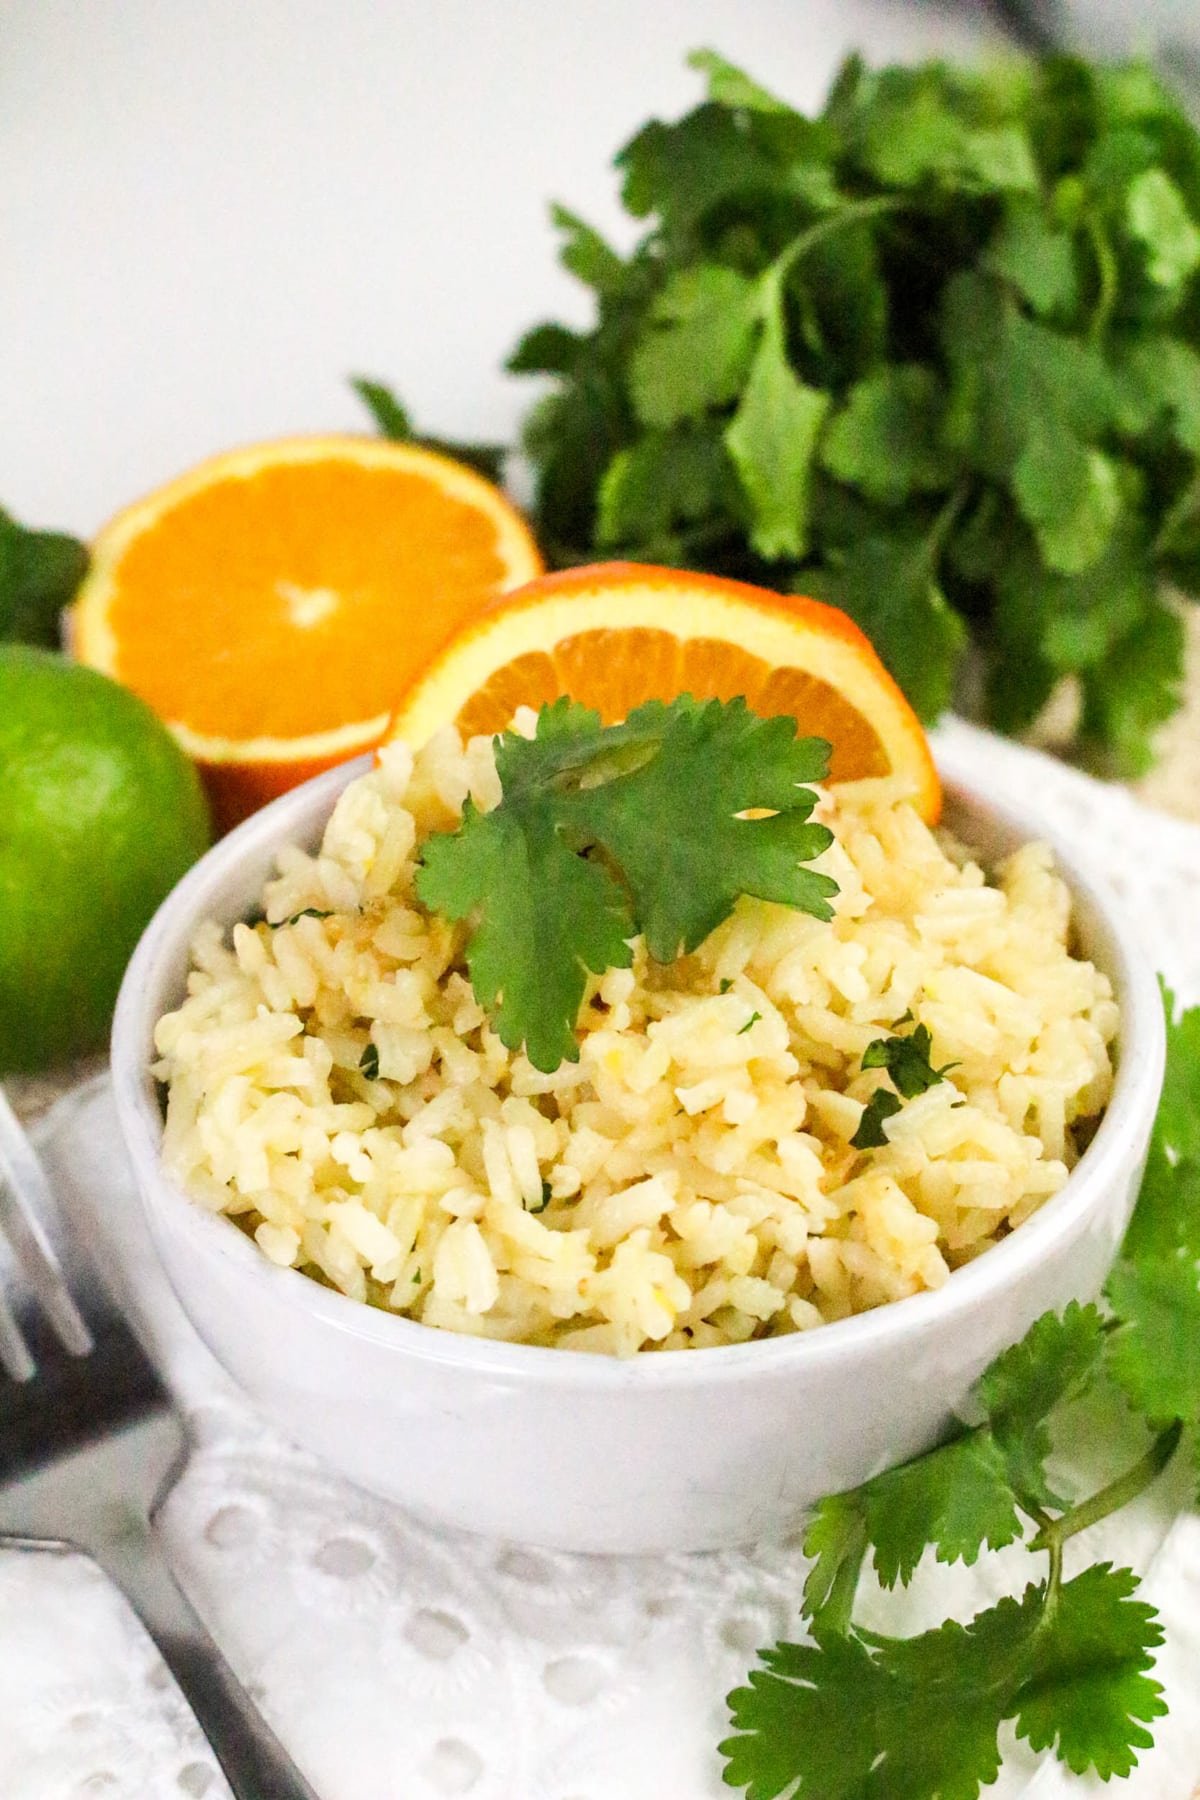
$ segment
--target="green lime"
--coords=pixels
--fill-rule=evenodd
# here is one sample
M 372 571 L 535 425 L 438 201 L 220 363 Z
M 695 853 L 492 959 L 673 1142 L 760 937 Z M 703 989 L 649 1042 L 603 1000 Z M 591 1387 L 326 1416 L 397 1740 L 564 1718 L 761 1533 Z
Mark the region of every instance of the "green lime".
M 197 774 L 166 728 L 139 699 L 107 677 L 44 650 L 0 645 L 0 1071 L 37 1070 L 103 1044 L 122 974 L 138 937 L 162 898 L 209 843 L 208 810 Z

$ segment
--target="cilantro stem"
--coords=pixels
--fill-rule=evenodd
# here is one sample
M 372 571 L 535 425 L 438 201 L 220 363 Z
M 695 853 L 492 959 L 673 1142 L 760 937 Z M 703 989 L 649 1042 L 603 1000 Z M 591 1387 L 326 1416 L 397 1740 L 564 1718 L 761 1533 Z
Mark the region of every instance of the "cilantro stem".
M 1050 1564 L 1046 1584 L 1043 1622 L 1055 1608 L 1062 1585 L 1063 1567 L 1063 1539 L 1057 1538 L 1042 1547 L 1047 1550 Z
M 1038 1529 L 1039 1535 L 1050 1527 L 1054 1523 L 1053 1515 L 1046 1511 L 1044 1507 L 1032 1499 L 1025 1496 L 1017 1496 L 1017 1503 L 1020 1509 L 1034 1524 Z
M 896 196 L 877 196 L 849 203 L 840 210 L 814 223 L 792 240 L 761 275 L 762 314 L 769 319 L 773 314 L 782 322 L 783 286 L 795 264 L 823 239 L 854 223 L 903 209 L 909 202 Z
M 844 1557 L 839 1566 L 819 1615 L 821 1626 L 844 1637 L 849 1631 L 863 1563 L 868 1546 L 865 1525 L 858 1545 Z
M 1062 1545 L 1073 1536 L 1121 1509 L 1142 1493 L 1171 1461 L 1182 1434 L 1182 1423 L 1178 1420 L 1157 1436 L 1143 1457 L 1123 1474 L 1084 1502 L 1046 1524 L 1031 1542 L 1030 1549 L 1049 1551 L 1053 1562 L 1056 1551 L 1061 1558 Z
M 1119 272 L 1115 256 L 1106 232 L 1095 218 L 1089 218 L 1086 227 L 1095 258 L 1098 282 L 1097 306 L 1088 331 L 1089 341 L 1094 345 L 1101 344 L 1107 330 L 1116 301 L 1119 281 Z
M 935 570 L 947 537 L 963 511 L 970 491 L 970 482 L 964 477 L 951 491 L 938 513 L 925 542 L 924 550 L 926 562 L 931 572 Z

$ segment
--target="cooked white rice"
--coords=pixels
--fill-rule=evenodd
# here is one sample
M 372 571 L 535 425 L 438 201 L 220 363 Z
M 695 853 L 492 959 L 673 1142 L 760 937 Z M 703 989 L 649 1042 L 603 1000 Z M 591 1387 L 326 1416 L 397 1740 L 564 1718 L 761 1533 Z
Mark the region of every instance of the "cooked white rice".
M 924 825 L 893 781 L 865 781 L 827 789 L 818 809 L 836 840 L 818 863 L 840 883 L 832 923 L 749 899 L 693 955 L 663 967 L 645 956 L 592 982 L 579 1025 L 580 1060 L 545 1075 L 502 1045 L 474 997 L 462 966 L 463 930 L 427 913 L 413 895 L 415 850 L 428 831 L 452 827 L 468 792 L 485 808 L 500 796 L 490 742 L 445 731 L 415 758 L 398 745 L 343 792 L 315 857 L 289 848 L 264 893 L 264 922 L 200 928 L 185 1002 L 157 1026 L 158 1073 L 170 1089 L 163 1151 L 166 1168 L 203 1207 L 233 1216 L 274 1263 L 294 1266 L 360 1300 L 454 1332 L 611 1353 L 721 1345 L 814 1327 L 945 1282 L 949 1272 L 994 1244 L 1061 1187 L 1110 1091 L 1117 1012 L 1106 976 L 1070 953 L 1070 897 L 1044 845 L 1024 846 L 988 879 L 969 853 Z M 886 1122 L 887 1146 L 860 1153 L 849 1142 L 884 1071 L 860 1069 L 866 1046 L 910 1013 L 932 1032 L 934 1063 L 959 1066 Z M 378 1053 L 378 1079 L 359 1069 L 368 1044 Z

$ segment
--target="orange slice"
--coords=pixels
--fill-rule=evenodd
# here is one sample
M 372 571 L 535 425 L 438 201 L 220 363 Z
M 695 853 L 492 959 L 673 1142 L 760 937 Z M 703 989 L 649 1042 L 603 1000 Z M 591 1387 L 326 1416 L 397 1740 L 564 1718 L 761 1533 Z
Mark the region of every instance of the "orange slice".
M 847 615 L 828 605 L 718 578 L 656 567 L 610 562 L 547 576 L 490 605 L 447 644 L 405 694 L 387 735 L 419 744 L 450 720 L 467 736 L 503 730 L 520 705 L 539 706 L 565 693 L 594 708 L 611 724 L 649 698 L 671 699 L 682 693 L 727 699 L 741 694 L 760 715 L 792 714 L 802 735 L 824 736 L 832 745 L 831 778 L 838 780 L 895 774 L 906 778 L 920 814 L 932 824 L 940 815 L 941 789 L 925 734 L 915 714 L 867 639 Z
M 201 767 L 222 827 L 310 775 L 380 741 L 395 701 L 433 654 L 486 600 L 539 574 L 542 561 L 525 522 L 496 487 L 452 459 L 409 445 L 358 437 L 313 437 L 261 444 L 215 457 L 121 513 L 100 533 L 72 617 L 72 648 L 80 660 L 120 680 L 150 703 Z

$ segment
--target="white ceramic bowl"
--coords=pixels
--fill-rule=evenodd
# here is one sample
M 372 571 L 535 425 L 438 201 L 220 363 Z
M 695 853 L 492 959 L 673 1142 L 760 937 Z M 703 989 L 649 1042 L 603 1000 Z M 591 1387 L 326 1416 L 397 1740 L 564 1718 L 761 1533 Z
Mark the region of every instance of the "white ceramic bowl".
M 1097 1293 L 1121 1237 L 1136 1193 L 1162 1079 L 1165 1028 L 1155 980 L 1124 923 L 1063 846 L 1053 846 L 1075 896 L 1080 943 L 1113 980 L 1122 1013 L 1118 1075 L 1111 1104 L 1094 1140 L 1062 1191 L 1009 1238 L 952 1276 L 944 1287 L 799 1336 L 625 1361 L 462 1337 L 370 1309 L 270 1262 L 231 1221 L 204 1213 L 164 1176 L 159 1163 L 161 1115 L 149 1069 L 154 1022 L 181 997 L 191 936 L 201 918 L 238 919 L 256 904 L 278 849 L 288 841 L 315 845 L 339 791 L 367 765 L 363 760 L 322 776 L 276 801 L 218 844 L 165 900 L 134 954 L 118 1001 L 112 1062 L 119 1115 L 155 1243 L 181 1304 L 214 1354 L 269 1418 L 356 1482 L 440 1522 L 527 1543 L 603 1553 L 724 1548 L 791 1529 L 815 1498 L 854 1485 L 932 1444 L 983 1368 L 1042 1312 Z M 950 757 L 943 762 L 953 824 L 988 856 L 1045 832 L 969 791 Z

